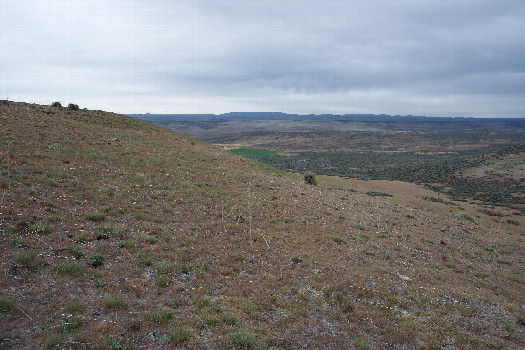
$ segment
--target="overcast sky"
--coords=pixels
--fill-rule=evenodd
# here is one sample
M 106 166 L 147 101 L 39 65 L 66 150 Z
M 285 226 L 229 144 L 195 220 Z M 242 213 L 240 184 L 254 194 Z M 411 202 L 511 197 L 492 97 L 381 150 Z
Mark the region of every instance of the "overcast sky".
M 408 114 L 434 116 L 525 117 L 525 0 L 304 0 L 300 1 L 274 0 L 116 0 L 90 1 L 0 0 L 0 99 L 48 104 L 54 101 L 77 104 L 81 107 L 125 113 L 221 113 L 233 111 L 279 111 L 291 113 L 365 113 Z

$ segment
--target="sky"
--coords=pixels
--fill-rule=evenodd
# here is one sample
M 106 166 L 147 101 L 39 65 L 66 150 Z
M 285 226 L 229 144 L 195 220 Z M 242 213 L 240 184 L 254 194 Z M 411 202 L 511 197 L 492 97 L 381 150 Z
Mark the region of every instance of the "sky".
M 336 114 L 357 113 L 471 117 L 525 117 L 525 0 L 301 0 L 184 0 L 92 0 L 86 1 L 0 0 L 0 99 L 46 104 L 59 100 L 64 105 L 75 103 L 81 107 L 124 113 L 223 113 L 235 111 L 273 111 L 304 114 Z

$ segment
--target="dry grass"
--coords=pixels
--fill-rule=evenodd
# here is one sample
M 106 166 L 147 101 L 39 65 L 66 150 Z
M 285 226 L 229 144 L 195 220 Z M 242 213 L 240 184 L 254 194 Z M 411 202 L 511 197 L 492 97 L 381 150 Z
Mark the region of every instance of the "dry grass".
M 440 203 L 434 212 L 413 203 L 408 190 L 403 195 L 385 182 L 376 187 L 318 177 L 319 186 L 305 186 L 302 176 L 284 173 L 169 131 L 124 116 L 94 111 L 78 111 L 18 103 L 0 103 L 1 169 L 0 223 L 2 260 L 0 264 L 0 348 L 86 348 L 129 347 L 157 349 L 179 346 L 186 348 L 344 348 L 367 349 L 408 348 L 522 348 L 525 342 L 524 233 L 519 226 L 514 230 L 500 230 L 473 216 L 473 221 L 461 219 L 461 215 L 476 213 Z M 365 195 L 369 191 L 390 193 L 393 197 Z

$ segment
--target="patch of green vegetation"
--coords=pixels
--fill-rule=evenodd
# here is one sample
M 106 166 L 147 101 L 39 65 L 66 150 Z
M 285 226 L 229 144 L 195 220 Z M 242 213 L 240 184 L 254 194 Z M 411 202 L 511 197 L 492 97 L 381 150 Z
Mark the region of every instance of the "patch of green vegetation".
M 170 261 L 166 260 L 162 260 L 164 261 L 160 261 L 156 266 L 156 269 L 158 273 L 165 274 L 170 274 L 174 272 L 176 267 L 174 263 Z
M 70 314 L 75 315 L 81 314 L 85 309 L 85 308 L 81 303 L 77 302 L 72 302 L 66 306 L 66 312 L 67 310 Z
M 364 350 L 375 350 L 375 348 L 374 346 L 370 344 L 364 339 L 357 339 L 355 342 L 355 344 L 359 349 Z
M 148 236 L 145 238 L 145 242 L 149 244 L 155 244 L 157 241 L 156 237 L 152 236 Z
M 51 349 L 53 348 L 62 342 L 62 336 L 61 336 L 57 334 L 51 334 L 44 339 L 43 346 L 47 349 Z
M 451 216 L 455 217 L 459 218 L 459 219 L 468 221 L 473 222 L 475 222 L 475 220 L 473 219 L 471 215 L 467 214 L 460 214 L 459 216 L 453 215 Z
M 56 215 L 50 215 L 49 217 L 48 215 L 47 221 L 50 222 L 58 222 L 62 220 L 60 216 Z
M 104 214 L 102 213 L 95 212 L 87 214 L 84 217 L 85 220 L 96 222 L 100 222 L 105 220 L 106 218 Z
M 5 313 L 11 311 L 15 306 L 14 302 L 9 299 L 2 297 L 0 299 L 0 313 Z
M 131 342 L 131 340 L 126 344 L 127 343 L 122 343 L 122 341 L 113 336 L 109 336 L 106 341 L 107 345 L 110 349 L 121 350 L 127 350 L 136 349 L 135 345 Z
M 216 327 L 220 325 L 221 321 L 219 318 L 213 316 L 209 316 L 204 319 L 204 323 L 209 326 L 212 327 Z
M 229 339 L 231 346 L 235 349 L 260 350 L 266 349 L 266 345 L 260 343 L 254 335 L 245 331 L 241 329 L 229 335 Z
M 95 277 L 94 279 L 94 283 L 96 287 L 103 287 L 106 283 L 105 281 L 101 280 L 100 280 Z
M 93 229 L 97 232 L 109 234 L 107 233 L 115 233 L 116 229 L 116 227 L 112 224 L 107 224 L 109 225 L 97 226 Z
M 145 221 L 154 221 L 154 219 L 153 217 L 146 214 L 140 213 L 136 215 L 136 220 Z
M 105 300 L 103 305 L 105 309 L 123 309 L 127 307 L 127 302 L 121 297 L 117 295 L 114 295 L 114 296 L 110 298 Z
M 40 234 L 50 234 L 52 231 L 51 226 L 47 224 L 43 223 L 38 223 L 29 226 L 29 231 L 33 233 Z
M 221 321 L 225 324 L 232 326 L 236 324 L 237 323 L 237 319 L 233 316 L 227 315 L 223 315 Z
M 152 261 L 146 253 L 139 253 L 138 255 L 138 259 L 139 257 L 141 263 L 146 266 L 150 266 L 152 265 Z
M 193 304 L 197 309 L 201 309 L 212 305 L 213 304 L 209 301 L 211 300 L 199 298 L 195 298 L 193 302 Z
M 393 195 L 384 192 L 370 191 L 369 191 L 365 193 L 369 196 L 375 197 L 380 196 L 389 197 L 393 197 Z
M 171 284 L 171 280 L 165 277 L 159 276 L 155 278 L 155 284 L 160 287 L 164 287 L 163 288 L 167 287 Z
M 75 242 L 81 244 L 86 243 L 87 241 L 87 236 L 83 234 L 79 236 L 74 239 Z
M 97 261 L 104 261 L 104 257 L 103 255 L 99 253 L 95 253 L 91 258 L 92 260 Z
M 360 224 L 354 224 L 353 227 L 354 229 L 361 230 L 366 230 L 366 227 Z
M 135 247 L 135 242 L 131 240 L 127 240 L 123 242 L 122 247 L 124 247 L 126 249 L 131 249 Z
M 272 150 L 261 149 L 247 148 L 240 148 L 236 149 L 231 149 L 230 152 L 242 156 L 248 156 L 267 155 L 275 155 L 279 153 L 278 151 Z
M 64 321 L 57 329 L 58 334 L 59 333 L 69 333 L 78 328 L 82 325 L 83 322 L 81 317 L 76 316 L 72 316 L 74 317 L 66 318 Z
M 177 345 L 181 344 L 185 342 L 190 339 L 190 335 L 192 334 L 188 331 L 184 329 L 180 328 L 175 328 L 170 334 L 170 341 Z
M 166 311 L 162 310 L 158 310 L 154 311 L 150 311 L 146 312 L 144 316 L 146 320 L 149 320 L 154 322 L 158 324 L 164 324 L 173 318 L 173 313 L 171 312 Z
M 74 277 L 79 277 L 83 275 L 84 271 L 84 270 L 83 266 L 77 263 L 70 263 L 66 262 L 58 266 L 58 271 L 61 273 Z
M 16 262 L 28 270 L 31 271 L 35 272 L 40 270 L 42 266 L 42 262 L 37 258 L 36 254 L 32 253 L 27 253 L 29 254 L 21 254 L 16 257 Z

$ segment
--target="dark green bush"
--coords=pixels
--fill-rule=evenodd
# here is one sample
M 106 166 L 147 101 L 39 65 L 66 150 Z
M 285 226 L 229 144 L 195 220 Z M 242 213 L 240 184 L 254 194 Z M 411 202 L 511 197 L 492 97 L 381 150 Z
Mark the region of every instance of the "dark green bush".
M 77 111 L 79 110 L 79 106 L 75 104 L 70 103 L 68 106 L 69 111 L 70 110 Z
M 315 174 L 311 172 L 306 172 L 304 175 L 304 179 L 305 183 L 311 185 L 316 186 L 317 184 L 316 177 L 315 179 Z
M 62 106 L 60 102 L 55 101 L 55 103 L 54 101 L 51 105 L 52 107 L 56 107 L 61 108 Z

